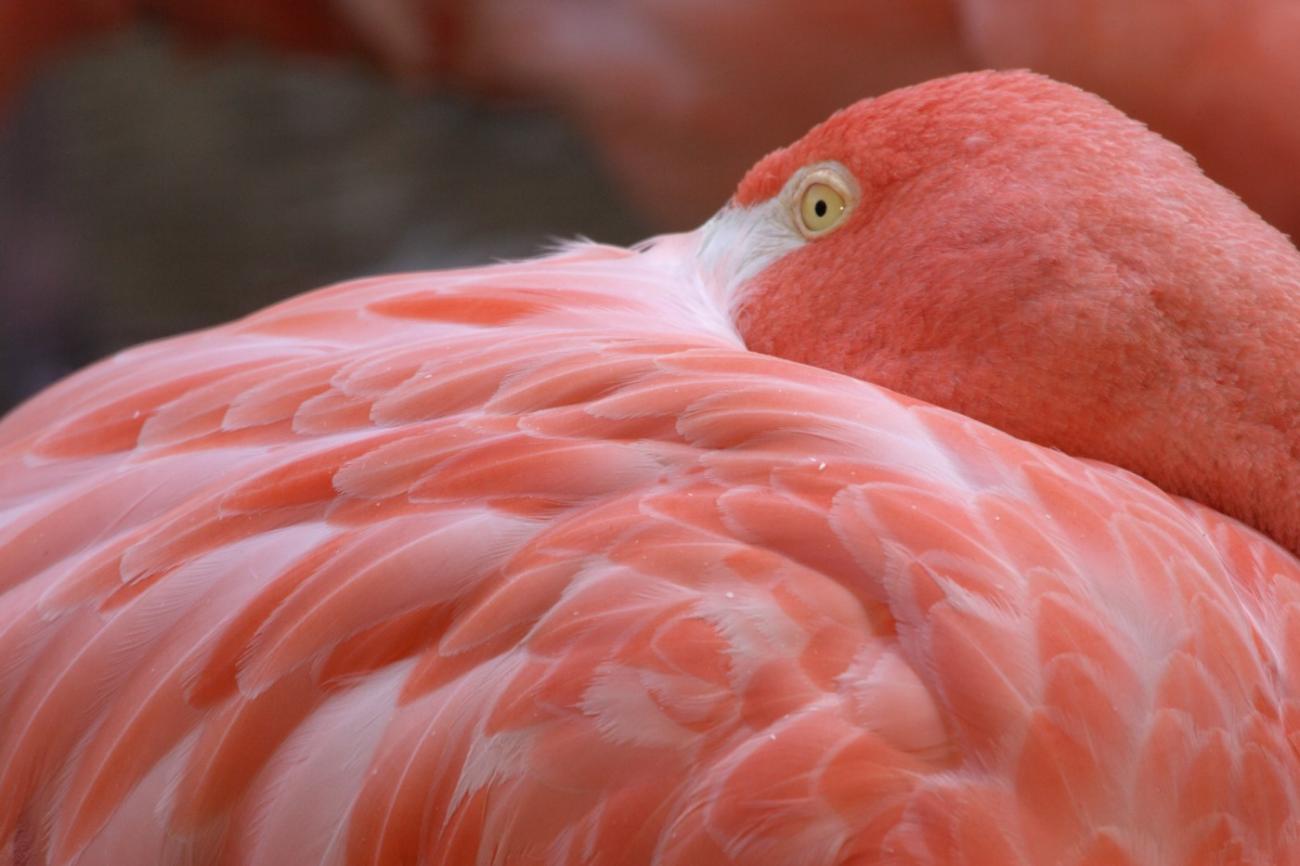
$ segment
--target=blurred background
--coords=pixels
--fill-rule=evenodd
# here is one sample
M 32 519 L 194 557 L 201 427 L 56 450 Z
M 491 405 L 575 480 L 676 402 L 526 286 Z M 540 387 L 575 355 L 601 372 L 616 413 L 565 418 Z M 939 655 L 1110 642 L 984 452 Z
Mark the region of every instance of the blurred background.
M 338 280 L 388 271 L 448 267 L 532 255 L 554 239 L 582 235 L 629 244 L 650 230 L 618 196 L 579 135 L 555 113 L 513 102 L 497 104 L 446 94 L 409 92 L 365 68 L 312 59 L 282 60 L 250 47 L 202 57 L 181 56 L 158 29 L 140 28 L 100 42 L 58 63 L 30 84 L 0 131 L 0 410 L 92 360 L 142 341 L 228 320 L 290 295 Z
M 217 323 L 321 284 L 371 273 L 481 263 L 533 254 L 553 240 L 581 235 L 621 245 L 659 231 L 690 229 L 723 203 L 747 166 L 768 150 L 792 140 L 837 107 L 899 86 L 968 69 L 1029 67 L 1093 90 L 1189 149 L 1209 173 L 1294 238 L 1300 222 L 1300 2 L 1281 0 L 796 0 L 0 0 L 0 410 L 94 359 L 143 340 Z

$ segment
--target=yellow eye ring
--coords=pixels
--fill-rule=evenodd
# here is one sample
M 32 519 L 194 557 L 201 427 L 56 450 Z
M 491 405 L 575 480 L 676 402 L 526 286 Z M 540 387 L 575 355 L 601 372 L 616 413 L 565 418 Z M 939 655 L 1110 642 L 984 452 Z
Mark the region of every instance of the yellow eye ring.
M 795 222 L 801 234 L 808 239 L 819 237 L 833 230 L 843 223 L 851 207 L 851 192 L 827 172 L 819 171 L 807 178 L 801 187 L 794 209 Z

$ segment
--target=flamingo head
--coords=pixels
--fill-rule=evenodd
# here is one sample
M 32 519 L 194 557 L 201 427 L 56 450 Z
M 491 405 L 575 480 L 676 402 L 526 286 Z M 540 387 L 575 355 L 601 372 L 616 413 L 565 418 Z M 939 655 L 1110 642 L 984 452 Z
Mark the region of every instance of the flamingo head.
M 727 281 L 731 317 L 749 348 L 855 376 L 976 418 L 1025 439 L 1129 468 L 1172 493 L 1196 499 L 1255 526 L 1298 553 L 1300 550 L 1300 252 L 1229 193 L 1205 177 L 1186 153 L 1092 95 L 1035 74 L 968 73 L 907 88 L 847 108 L 749 170 L 729 205 L 702 230 L 701 260 Z

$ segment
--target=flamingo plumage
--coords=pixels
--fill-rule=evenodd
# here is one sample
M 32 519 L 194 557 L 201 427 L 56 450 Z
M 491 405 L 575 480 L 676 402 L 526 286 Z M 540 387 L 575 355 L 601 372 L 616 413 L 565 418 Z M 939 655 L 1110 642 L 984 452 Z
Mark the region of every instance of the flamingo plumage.
M 355 281 L 293 299 L 226 326 L 130 350 L 56 385 L 0 422 L 0 862 L 8 864 L 807 864 L 1148 866 L 1300 863 L 1300 593 L 1294 465 L 1264 446 L 1295 431 L 1295 354 L 1300 254 L 1172 147 L 1091 96 L 1034 75 L 959 75 L 856 105 L 755 167 L 726 209 L 701 229 L 627 249 L 577 243 L 538 261 Z M 1098 378 L 1082 410 L 1073 406 L 1097 368 L 1061 365 L 1097 340 L 1148 321 L 1106 290 L 1108 274 L 1129 291 L 1216 312 L 1220 343 L 1189 317 L 1159 319 L 1197 352 L 1170 360 L 1163 343 L 1128 340 L 1115 362 L 1129 380 Z M 1141 414 L 1135 394 L 1159 414 L 1193 404 L 1222 421 L 1226 438 Z M 972 318 L 997 369 L 952 366 Z M 1241 505 L 1238 473 L 1281 480 Z M 1279 320 L 1259 345 L 1252 299 Z M 1106 435 L 1107 410 L 1124 410 L 1130 437 Z M 1100 250 L 1116 268 L 1072 267 Z M 1221 393 L 1260 395 L 1265 415 Z

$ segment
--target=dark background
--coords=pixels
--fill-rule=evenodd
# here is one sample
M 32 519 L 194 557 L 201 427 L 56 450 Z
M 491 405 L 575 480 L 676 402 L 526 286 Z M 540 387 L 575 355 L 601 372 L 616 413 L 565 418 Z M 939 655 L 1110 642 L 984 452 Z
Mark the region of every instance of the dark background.
M 533 254 L 554 239 L 583 235 L 612 243 L 628 243 L 650 233 L 617 197 L 580 136 L 554 114 L 526 106 L 458 99 L 442 92 L 407 92 L 356 63 L 275 58 L 254 49 L 235 49 L 189 57 L 148 28 L 137 28 L 81 51 L 44 70 L 0 126 L 0 366 L 0 410 L 75 369 L 125 346 L 235 317 L 281 298 L 337 280 L 379 272 L 473 264 Z

